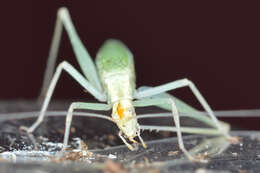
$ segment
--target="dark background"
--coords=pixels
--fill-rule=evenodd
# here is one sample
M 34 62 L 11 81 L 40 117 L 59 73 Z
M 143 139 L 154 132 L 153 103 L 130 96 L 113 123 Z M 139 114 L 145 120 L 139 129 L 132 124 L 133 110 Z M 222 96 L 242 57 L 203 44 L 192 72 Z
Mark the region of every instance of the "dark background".
M 135 56 L 137 79 L 137 86 L 150 85 L 154 86 L 182 78 L 189 78 L 195 83 L 210 104 L 215 109 L 235 109 L 260 108 L 259 101 L 260 91 L 259 70 L 259 30 L 259 6 L 251 2 L 216 2 L 184 3 L 149 1 L 137 1 L 133 2 L 111 1 L 33 1 L 20 2 L 16 1 L 1 5 L 1 33 L 0 94 L 0 99 L 36 98 L 42 85 L 43 75 L 52 36 L 58 8 L 62 6 L 68 7 L 79 35 L 92 56 L 94 57 L 98 49 L 107 38 L 117 38 L 126 43 Z M 76 100 L 80 98 L 92 98 L 70 77 L 64 73 L 56 89 L 54 98 L 71 98 Z M 59 52 L 59 62 L 67 60 L 78 68 L 72 49 L 66 34 L 63 33 L 61 48 Z M 180 90 L 171 92 L 196 107 L 199 105 L 188 89 L 178 89 Z

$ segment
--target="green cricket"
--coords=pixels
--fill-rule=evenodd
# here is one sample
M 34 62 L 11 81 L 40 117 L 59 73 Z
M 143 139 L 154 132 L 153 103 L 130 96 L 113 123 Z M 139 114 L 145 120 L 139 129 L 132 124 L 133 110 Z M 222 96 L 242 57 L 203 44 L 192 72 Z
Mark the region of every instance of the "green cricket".
M 235 142 L 236 138 L 229 135 L 229 125 L 217 119 L 209 105 L 196 87 L 193 82 L 185 78 L 154 87 L 141 87 L 136 90 L 134 60 L 133 55 L 127 46 L 120 41 L 115 39 L 110 39 L 104 42 L 97 54 L 95 64 L 80 39 L 74 27 L 67 8 L 63 7 L 58 10 L 56 24 L 49 55 L 42 89 L 40 97 L 44 99 L 40 114 L 37 119 L 31 127 L 23 127 L 28 133 L 32 133 L 40 124 L 43 120 L 44 116 L 57 83 L 63 69 L 82 86 L 86 90 L 99 101 L 105 103 L 97 103 L 75 102 L 71 103 L 66 118 L 63 150 L 68 146 L 69 135 L 73 113 L 75 109 L 103 110 L 107 111 L 112 110 L 112 120 L 118 127 L 120 131 L 118 135 L 130 150 L 136 150 L 138 143 L 136 137 L 138 138 L 144 148 L 148 147 L 142 138 L 140 131 L 142 128 L 137 121 L 138 117 L 135 112 L 135 107 L 157 106 L 171 112 L 177 135 L 179 146 L 188 159 L 195 161 L 203 161 L 193 157 L 185 148 L 182 137 L 182 132 L 189 133 L 210 134 L 221 135 L 225 137 L 229 140 Z M 65 61 L 61 62 L 54 73 L 56 60 L 62 32 L 63 25 L 68 35 L 78 62 L 84 75 L 79 72 L 71 65 Z M 203 114 L 175 97 L 165 92 L 172 90 L 177 89 L 183 87 L 189 87 L 208 115 Z M 180 127 L 180 112 L 185 113 L 190 117 L 203 122 L 213 128 L 190 128 Z M 153 126 L 144 126 L 144 129 L 161 130 L 163 127 Z M 166 127 L 162 130 L 167 130 L 172 131 L 173 127 Z M 153 117 L 158 117 L 155 113 Z

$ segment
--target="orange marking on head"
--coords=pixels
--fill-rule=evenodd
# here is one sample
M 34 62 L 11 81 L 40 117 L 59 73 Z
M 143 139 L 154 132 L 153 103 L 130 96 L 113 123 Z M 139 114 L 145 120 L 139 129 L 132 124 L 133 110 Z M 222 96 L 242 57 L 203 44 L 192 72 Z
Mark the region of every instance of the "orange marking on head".
M 124 115 L 124 111 L 125 111 L 123 107 L 122 109 L 120 102 L 117 107 L 117 112 L 120 118 L 121 119 L 122 119 Z

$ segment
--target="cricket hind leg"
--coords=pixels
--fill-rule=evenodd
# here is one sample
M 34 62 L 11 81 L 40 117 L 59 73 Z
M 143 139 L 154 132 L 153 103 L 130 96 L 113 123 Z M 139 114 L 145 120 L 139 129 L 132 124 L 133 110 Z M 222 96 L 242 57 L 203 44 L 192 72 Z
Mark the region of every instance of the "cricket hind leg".
M 192 161 L 206 162 L 205 160 L 199 159 L 194 158 L 186 149 L 183 142 L 182 134 L 180 126 L 180 120 L 178 111 L 173 99 L 169 98 L 154 98 L 150 99 L 146 99 L 134 101 L 134 106 L 138 107 L 142 107 L 153 106 L 163 104 L 169 104 L 171 105 L 171 109 L 174 122 L 176 126 L 177 137 L 179 146 L 180 148 L 188 159 Z
M 188 86 L 197 99 L 205 110 L 216 126 L 222 133 L 226 138 L 232 141 L 233 139 L 227 132 L 225 127 L 221 125 L 221 124 L 216 117 L 213 112 L 209 105 L 199 91 L 194 84 L 194 83 L 187 79 L 180 79 L 182 80 L 178 80 L 171 82 L 155 87 L 150 88 L 140 91 L 137 92 L 135 96 L 135 98 L 139 99 L 142 98 L 154 96 L 165 92 L 179 88 L 186 87 Z
M 96 68 L 94 63 L 86 48 L 84 46 L 77 33 L 70 16 L 68 9 L 64 7 L 63 7 L 58 10 L 56 22 L 53 37 L 51 43 L 50 49 L 47 62 L 47 66 L 45 70 L 43 84 L 38 100 L 40 104 L 44 99 L 47 92 L 48 87 L 51 81 L 54 71 L 59 47 L 62 34 L 63 26 L 64 28 L 67 33 L 78 62 L 84 74 L 92 85 L 93 86 L 99 91 L 101 92 L 102 90 L 101 83 L 98 77 Z
M 191 90 L 197 98 L 202 105 L 206 111 L 206 114 L 210 116 L 209 117 L 194 108 L 175 97 L 165 92 L 158 92 L 158 90 L 154 90 L 158 94 L 154 94 L 152 89 L 157 88 L 155 87 L 150 87 L 144 86 L 139 88 L 137 92 L 145 92 L 150 89 L 150 95 L 146 97 L 155 98 L 171 98 L 174 100 L 179 111 L 185 113 L 185 115 L 200 121 L 208 125 L 218 129 L 222 134 L 224 136 L 233 144 L 238 144 L 239 142 L 239 138 L 235 136 L 230 136 L 229 134 L 230 130 L 230 126 L 228 123 L 218 120 L 214 114 L 210 107 L 206 101 L 202 96 L 199 91 L 192 82 L 186 79 L 182 79 L 182 80 L 175 81 L 171 83 L 172 87 L 181 88 L 179 87 L 189 86 Z M 167 105 L 156 105 L 159 107 L 163 109 L 171 111 L 169 110 L 172 108 Z M 219 115 L 223 114 L 220 111 Z M 163 85 L 158 88 L 165 86 Z M 235 112 L 233 111 L 232 111 L 228 113 Z M 168 85 L 169 88 L 169 84 L 165 84 Z
M 196 154 L 204 150 L 205 151 L 210 155 L 219 154 L 226 150 L 230 144 L 230 142 L 226 140 L 226 138 L 222 136 L 220 132 L 216 129 L 201 128 L 185 127 L 181 127 L 181 130 L 183 133 L 198 134 L 215 135 L 213 136 L 217 135 L 216 137 L 210 138 L 206 138 L 197 144 L 192 148 L 188 150 L 189 154 L 196 157 L 195 153 Z M 139 127 L 143 130 L 146 130 L 160 132 L 158 131 L 176 132 L 177 130 L 177 128 L 168 126 L 158 126 L 146 125 L 142 125 Z M 203 159 L 203 162 L 207 162 L 208 159 L 206 160 Z
M 176 97 L 168 93 L 164 92 L 162 93 L 148 97 L 146 98 L 169 98 L 173 99 L 179 112 L 180 116 L 185 116 L 194 119 L 203 123 L 211 127 L 216 128 L 217 128 L 216 124 L 212 121 L 211 117 L 206 116 L 206 113 L 198 110 L 189 105 Z M 156 118 L 157 116 L 160 117 L 171 117 L 171 114 L 169 113 L 161 113 L 157 115 L 155 114 L 149 114 L 140 116 L 140 115 L 136 118 L 152 118 L 152 117 Z M 161 104 L 157 105 L 155 105 L 155 106 L 168 111 L 171 111 L 171 106 L 166 104 L 163 105 Z M 230 125 L 222 121 L 219 121 L 224 128 L 227 133 L 228 133 L 230 129 Z M 153 88 L 151 87 L 146 86 L 142 86 L 138 88 L 138 92 L 144 91 L 145 90 Z

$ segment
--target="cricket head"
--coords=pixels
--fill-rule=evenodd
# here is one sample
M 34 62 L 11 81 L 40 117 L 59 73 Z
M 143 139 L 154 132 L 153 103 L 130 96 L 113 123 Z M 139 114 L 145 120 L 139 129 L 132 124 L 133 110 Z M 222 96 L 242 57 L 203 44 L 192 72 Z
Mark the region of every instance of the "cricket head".
M 136 137 L 139 130 L 139 126 L 137 120 L 135 110 L 133 105 L 132 100 L 128 99 L 124 99 L 116 102 L 115 102 L 113 106 L 112 117 L 114 121 L 117 125 L 119 129 L 123 132 L 124 136 L 133 142 L 134 141 L 133 138 Z

